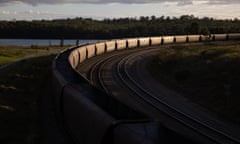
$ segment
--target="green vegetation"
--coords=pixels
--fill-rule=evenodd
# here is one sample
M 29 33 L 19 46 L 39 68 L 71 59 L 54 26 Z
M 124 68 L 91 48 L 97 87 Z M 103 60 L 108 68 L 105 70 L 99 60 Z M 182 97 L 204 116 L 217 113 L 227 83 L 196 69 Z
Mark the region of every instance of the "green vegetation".
M 65 48 L 67 47 L 63 47 L 51 46 L 52 47 L 44 46 L 35 46 L 29 47 L 11 46 L 0 46 L 0 66 L 7 63 L 15 61 L 22 58 L 28 57 L 39 56 L 49 54 L 55 54 L 59 52 Z
M 41 143 L 39 121 L 39 116 L 38 101 L 40 96 L 43 96 L 43 92 L 46 88 L 46 79 L 50 80 L 51 72 L 51 63 L 55 55 L 46 56 L 30 59 L 32 60 L 25 61 L 18 65 L 17 65 L 6 71 L 1 71 L 0 80 L 0 128 L 0 143 L 5 144 L 14 144 L 12 143 L 24 144 Z
M 240 33 L 240 20 L 236 19 L 232 20 L 219 20 L 211 18 L 198 18 L 191 15 L 183 15 L 178 18 L 174 17 L 163 17 L 165 16 L 158 17 L 154 16 L 148 17 L 143 16 L 137 19 L 135 18 L 128 18 L 110 19 L 98 20 L 78 18 L 72 19 L 46 20 L 22 21 L 0 21 L 0 38 L 42 38 L 49 39 L 53 38 L 60 39 L 109 39 L 127 37 L 153 36 L 166 35 L 178 35 L 193 34 L 226 33 Z
M 164 48 L 160 50 L 159 54 L 148 62 L 147 67 L 153 75 L 155 77 L 162 83 L 171 88 L 181 93 L 193 101 L 198 103 L 219 114 L 224 119 L 233 121 L 240 122 L 240 61 L 240 42 L 231 43 L 219 42 L 218 43 L 196 44 L 186 44 L 169 46 L 169 48 Z

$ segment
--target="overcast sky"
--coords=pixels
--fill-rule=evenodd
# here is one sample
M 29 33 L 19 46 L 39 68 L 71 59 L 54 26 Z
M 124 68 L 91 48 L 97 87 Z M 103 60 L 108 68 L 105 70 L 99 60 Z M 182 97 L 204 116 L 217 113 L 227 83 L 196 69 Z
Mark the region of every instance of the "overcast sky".
M 240 19 L 240 0 L 16 0 L 0 0 L 0 20 L 11 20 L 15 19 L 20 20 L 47 19 L 69 18 L 80 17 L 88 17 L 96 19 L 110 18 L 129 17 L 150 16 L 154 15 L 158 17 L 163 16 L 179 16 L 188 14 L 189 15 L 193 15 L 198 17 L 202 17 L 206 16 L 221 19 L 231 19 L 236 18 Z

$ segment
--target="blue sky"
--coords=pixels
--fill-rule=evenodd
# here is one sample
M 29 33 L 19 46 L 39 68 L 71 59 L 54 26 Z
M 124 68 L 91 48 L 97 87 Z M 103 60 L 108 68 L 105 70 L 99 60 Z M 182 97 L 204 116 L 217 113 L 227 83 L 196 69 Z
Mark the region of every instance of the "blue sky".
M 97 19 L 110 18 L 129 17 L 150 16 L 154 15 L 158 17 L 163 16 L 161 15 L 173 17 L 174 16 L 178 17 L 179 16 L 189 14 L 189 15 L 193 14 L 194 16 L 201 17 L 207 16 L 219 19 L 231 19 L 236 18 L 240 19 L 240 0 L 177 0 L 111 0 L 16 0 L 0 0 L 0 20 L 22 20 L 45 19 L 74 18 L 77 17 L 85 17 Z

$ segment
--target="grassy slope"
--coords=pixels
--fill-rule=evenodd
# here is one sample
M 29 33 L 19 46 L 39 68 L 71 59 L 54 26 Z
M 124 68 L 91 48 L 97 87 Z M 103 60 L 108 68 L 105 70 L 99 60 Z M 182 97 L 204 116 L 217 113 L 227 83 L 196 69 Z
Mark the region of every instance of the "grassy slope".
M 37 143 L 39 140 L 39 135 L 38 126 L 37 122 L 38 118 L 37 99 L 41 92 L 43 86 L 44 80 L 50 73 L 51 67 L 51 62 L 55 56 L 48 56 L 46 57 L 35 58 L 20 65 L 15 67 L 11 70 L 7 72 L 4 76 L 2 75 L 0 82 L 0 116 L 1 114 L 0 125 L 1 129 L 0 132 L 0 143 Z
M 153 75 L 155 77 L 161 82 L 168 86 L 185 95 L 190 99 L 204 106 L 217 113 L 225 119 L 240 122 L 240 53 L 240 43 L 239 42 L 232 44 L 233 43 L 227 44 L 222 43 L 218 44 L 216 43 L 214 44 L 212 43 L 200 45 L 191 45 L 170 46 L 169 49 L 163 49 L 159 52 L 158 56 L 154 57 L 148 64 L 147 67 Z
M 57 53 L 64 48 L 61 47 L 57 47 L 51 46 L 52 47 L 44 46 L 38 46 L 32 47 L 28 46 L 24 47 L 18 46 L 0 46 L 0 66 L 7 63 L 15 61 L 18 59 L 31 56 L 37 56 L 49 54 L 53 53 Z
M 48 56 L 43 56 L 24 61 L 17 65 L 0 71 L 0 143 L 8 144 L 17 143 L 22 143 L 26 144 L 31 143 L 40 143 L 41 138 L 40 138 L 38 121 L 39 117 L 38 111 L 38 106 L 37 102 L 40 95 L 41 96 L 45 83 L 45 79 L 51 80 L 49 78 L 51 74 L 51 65 L 53 58 L 54 60 L 55 55 Z M 53 47 L 49 48 L 41 47 L 35 48 L 33 49 L 29 47 L 0 47 L 0 64 L 6 63 L 21 58 L 30 56 L 45 55 L 58 52 L 64 48 L 58 47 Z

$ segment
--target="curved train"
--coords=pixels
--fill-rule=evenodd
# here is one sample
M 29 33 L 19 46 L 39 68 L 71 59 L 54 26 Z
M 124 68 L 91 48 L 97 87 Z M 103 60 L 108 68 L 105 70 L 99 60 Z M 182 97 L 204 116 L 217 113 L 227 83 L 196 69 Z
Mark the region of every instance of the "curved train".
M 85 59 L 90 58 L 97 55 L 100 55 L 106 52 L 110 52 L 115 50 L 128 49 L 147 46 L 161 45 L 177 43 L 185 43 L 198 42 L 215 41 L 232 40 L 236 40 L 240 39 L 240 34 L 236 33 L 237 34 L 216 34 L 211 36 L 197 35 L 174 36 L 169 36 L 149 37 L 138 38 L 120 39 L 107 41 L 103 42 L 99 42 L 82 46 L 73 51 L 72 52 L 69 58 L 69 61 L 73 68 L 76 68 L 77 65 L 85 60 Z
M 140 47 L 180 43 L 202 42 L 209 41 L 240 40 L 240 33 L 235 34 L 217 34 L 210 36 L 196 35 L 174 36 L 145 37 L 137 38 L 120 39 L 105 41 L 73 47 L 60 53 L 53 62 L 52 70 L 53 74 L 53 80 L 54 100 L 56 109 L 56 113 L 60 123 L 63 125 L 69 135 L 73 138 L 76 143 L 94 144 L 107 143 L 119 144 L 128 143 L 139 143 L 143 141 L 150 143 L 159 143 L 159 141 L 150 141 L 153 139 L 160 139 L 149 135 L 144 130 L 149 129 L 153 134 L 152 128 L 154 127 L 162 128 L 161 124 L 157 123 L 134 111 L 130 108 L 122 104 L 113 98 L 108 96 L 97 89 L 83 76 L 76 71 L 76 69 L 79 64 L 92 57 L 117 50 L 138 48 Z M 158 130 L 155 129 L 155 137 L 161 135 Z M 111 101 L 111 105 L 106 107 L 106 101 Z M 99 97 L 104 100 L 98 100 Z M 142 133 L 138 131 L 142 129 Z

